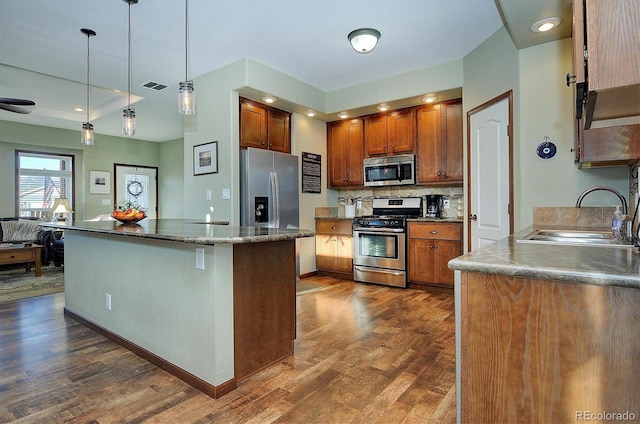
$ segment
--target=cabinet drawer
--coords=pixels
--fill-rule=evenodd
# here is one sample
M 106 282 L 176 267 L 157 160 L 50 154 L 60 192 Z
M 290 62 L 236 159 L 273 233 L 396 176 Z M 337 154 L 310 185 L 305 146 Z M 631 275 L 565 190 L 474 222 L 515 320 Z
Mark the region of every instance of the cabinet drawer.
M 433 239 L 454 240 L 459 241 L 461 238 L 461 225 L 453 223 L 419 223 L 409 222 L 409 238 L 426 239 Z
M 323 220 L 321 221 L 316 221 L 316 233 L 321 234 L 352 235 L 352 220 L 337 220 L 333 221 L 329 220 Z

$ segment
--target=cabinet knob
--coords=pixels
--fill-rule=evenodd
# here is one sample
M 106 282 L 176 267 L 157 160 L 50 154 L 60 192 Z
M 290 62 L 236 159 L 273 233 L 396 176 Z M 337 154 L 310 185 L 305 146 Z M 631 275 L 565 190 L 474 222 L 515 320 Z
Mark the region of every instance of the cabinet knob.
M 334 226 L 331 227 L 332 230 L 336 230 L 336 227 Z
M 430 234 L 438 234 L 438 231 L 436 230 L 432 230 L 431 229 Z

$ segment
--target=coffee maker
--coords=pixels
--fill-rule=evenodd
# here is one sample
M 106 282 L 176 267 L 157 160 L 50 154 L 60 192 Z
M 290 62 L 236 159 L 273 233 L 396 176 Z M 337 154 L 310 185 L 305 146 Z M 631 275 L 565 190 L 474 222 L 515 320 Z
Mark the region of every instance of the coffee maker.
M 441 204 L 443 195 L 426 195 L 425 217 L 429 217 L 440 218 Z

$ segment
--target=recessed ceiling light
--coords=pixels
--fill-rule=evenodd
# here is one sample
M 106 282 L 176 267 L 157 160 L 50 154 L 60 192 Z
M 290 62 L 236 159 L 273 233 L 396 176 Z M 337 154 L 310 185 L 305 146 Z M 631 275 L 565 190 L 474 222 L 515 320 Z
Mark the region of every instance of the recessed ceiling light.
M 316 112 L 312 110 L 310 110 L 306 112 L 306 116 L 311 117 L 312 117 L 316 116 Z
M 345 119 L 349 117 L 350 116 L 348 112 L 340 112 L 337 116 L 342 119 Z
M 437 98 L 437 97 L 433 95 L 428 95 L 422 98 L 421 97 L 421 101 L 427 103 L 431 103 L 438 99 Z
M 83 108 L 79 107 L 74 107 L 73 110 L 77 112 L 83 112 L 84 110 Z
M 383 112 L 389 110 L 390 108 L 391 107 L 387 104 L 381 104 L 377 106 L 376 109 Z
M 560 25 L 561 19 L 557 17 L 550 17 L 538 21 L 531 25 L 530 30 L 533 32 L 546 32 Z
M 277 98 L 272 96 L 265 96 L 261 99 L 266 103 L 271 104 L 276 102 L 277 100 Z

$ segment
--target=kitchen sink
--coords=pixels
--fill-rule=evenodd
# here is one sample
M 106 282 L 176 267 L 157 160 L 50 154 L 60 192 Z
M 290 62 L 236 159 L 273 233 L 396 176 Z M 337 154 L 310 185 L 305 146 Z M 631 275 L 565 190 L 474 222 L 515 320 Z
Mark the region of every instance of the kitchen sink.
M 633 243 L 620 241 L 615 238 L 610 230 L 601 230 L 545 229 L 536 229 L 519 240 L 516 242 L 523 243 L 554 244 L 570 245 L 593 246 L 634 248 Z

